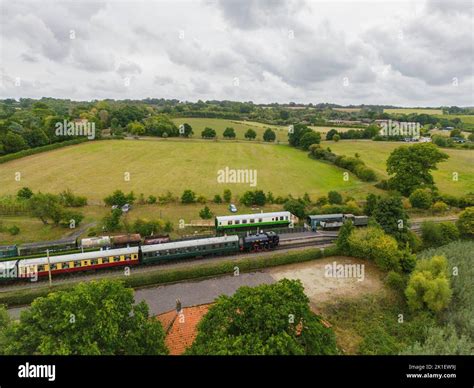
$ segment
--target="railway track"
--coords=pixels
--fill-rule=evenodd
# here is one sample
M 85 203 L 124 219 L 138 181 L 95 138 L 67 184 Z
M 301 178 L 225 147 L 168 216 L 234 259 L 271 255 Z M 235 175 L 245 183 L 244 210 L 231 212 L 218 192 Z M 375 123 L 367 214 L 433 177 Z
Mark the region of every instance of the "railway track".
M 270 256 L 276 252 L 285 252 L 312 247 L 316 247 L 323 248 L 330 247 L 335 239 L 333 236 L 315 236 L 312 238 L 300 238 L 284 240 L 281 245 L 272 250 L 255 252 L 248 252 L 222 256 L 208 257 L 201 259 L 188 259 L 163 263 L 150 264 L 145 266 L 135 266 L 129 267 L 131 274 L 145 273 L 151 270 L 163 270 L 185 268 L 195 264 L 200 265 L 236 260 L 257 255 Z M 59 275 L 53 278 L 53 284 L 58 285 L 113 277 L 120 278 L 124 276 L 124 267 L 116 267 L 118 268 L 107 269 L 96 271 L 71 274 L 64 276 Z M 43 287 L 47 284 L 47 279 L 42 279 L 36 282 L 29 282 L 10 284 L 2 284 L 0 287 L 0 292 L 7 292 L 17 290 L 31 289 Z

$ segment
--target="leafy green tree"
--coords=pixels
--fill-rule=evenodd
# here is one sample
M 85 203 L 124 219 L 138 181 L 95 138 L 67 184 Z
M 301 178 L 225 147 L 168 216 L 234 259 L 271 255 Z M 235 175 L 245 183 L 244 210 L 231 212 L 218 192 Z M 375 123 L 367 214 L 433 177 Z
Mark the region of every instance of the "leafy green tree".
M 464 138 L 460 129 L 454 129 L 450 131 L 450 136 L 451 138 L 455 137 Z
M 305 204 L 302 200 L 292 199 L 288 199 L 284 204 L 284 210 L 289 212 L 301 219 L 305 217 L 306 208 Z
M 337 134 L 338 134 L 337 130 L 335 129 L 330 129 L 326 135 L 326 140 L 333 140 L 333 137 Z
M 146 201 L 147 204 L 155 204 L 157 201 L 157 197 L 153 195 L 149 195 L 149 196 Z
M 338 250 L 341 254 L 349 254 L 350 252 L 350 248 L 348 240 L 353 230 L 355 229 L 352 222 L 353 221 L 347 220 L 340 229 L 339 232 L 336 242 L 336 246 Z
M 246 132 L 244 136 L 246 139 L 250 140 L 254 140 L 256 138 L 257 134 L 254 129 L 249 128 Z
M 407 287 L 405 291 L 408 306 L 413 310 L 420 310 L 426 308 L 434 312 L 439 312 L 448 307 L 452 294 L 450 283 L 448 277 L 448 263 L 445 256 L 433 256 L 432 258 L 419 260 L 414 270 L 410 276 Z
M 32 196 L 28 201 L 28 205 L 32 216 L 39 218 L 43 223 L 43 224 L 47 224 L 49 219 L 53 220 L 54 223 L 57 224 L 61 221 L 63 210 L 62 206 L 60 205 L 58 197 L 52 194 L 37 193 Z
M 30 199 L 33 195 L 33 194 L 32 190 L 27 187 L 22 187 L 17 193 L 17 198 L 21 200 L 25 200 Z
M 431 206 L 433 199 L 430 191 L 426 189 L 417 189 L 411 193 L 409 197 L 409 200 L 412 206 L 412 207 L 422 209 L 429 209 Z
M 110 214 L 104 217 L 102 221 L 103 226 L 105 231 L 115 231 L 119 229 L 120 227 L 121 218 L 122 214 L 122 210 L 120 208 L 112 209 L 111 214 Z
M 232 194 L 230 190 L 229 189 L 225 189 L 223 193 L 223 196 L 224 202 L 229 203 L 232 199 Z
M 421 226 L 422 237 L 423 243 L 425 248 L 435 247 L 443 245 L 459 239 L 460 235 L 459 231 L 454 224 L 447 222 L 441 223 L 437 223 L 430 221 L 424 221 Z
M 31 148 L 43 146 L 49 144 L 49 139 L 46 134 L 42 129 L 38 128 L 34 128 L 34 129 L 27 131 L 24 132 L 24 137 L 28 144 Z
M 30 355 L 156 355 L 168 353 L 164 341 L 164 332 L 159 320 L 149 318 L 149 309 L 145 302 L 135 303 L 133 290 L 125 287 L 119 281 L 82 282 L 69 291 L 59 291 L 50 293 L 47 297 L 37 298 L 28 310 L 22 312 L 19 323 L 11 325 L 8 329 L 8 341 L 5 354 Z
M 133 191 L 128 194 L 127 195 L 120 190 L 116 190 L 109 196 L 105 198 L 104 199 L 105 204 L 109 206 L 113 206 L 115 205 L 121 207 L 128 203 L 129 204 L 133 204 L 134 200 L 136 199 L 134 194 Z
M 341 138 L 339 134 L 335 134 L 333 137 L 333 141 L 336 142 L 338 142 Z
M 373 212 L 375 209 L 377 202 L 380 197 L 372 193 L 369 193 L 366 198 L 366 202 L 364 208 L 364 213 L 369 216 L 372 216 Z
M 408 216 L 403 206 L 401 198 L 397 196 L 390 196 L 379 200 L 376 205 L 372 215 L 377 222 L 383 229 L 387 233 L 396 238 L 399 243 L 404 243 L 408 242 Z
M 430 143 L 423 143 L 410 146 L 402 146 L 395 149 L 390 155 L 387 161 L 387 171 L 389 175 L 393 175 L 389 180 L 389 186 L 406 196 L 410 195 L 416 188 L 434 187 L 434 181 L 430 171 L 435 170 L 438 163 L 448 159 L 448 155 L 440 150 L 434 145 Z
M 266 142 L 274 142 L 276 139 L 276 134 L 271 128 L 267 128 L 264 133 L 263 136 L 263 140 Z
M 187 137 L 191 137 L 194 133 L 192 128 L 190 124 L 186 123 L 184 123 L 183 126 L 184 133 L 181 133 L 182 136 Z
M 217 204 L 224 202 L 222 201 L 222 197 L 218 194 L 217 193 L 214 197 L 213 202 Z
M 199 324 L 197 338 L 187 353 L 198 355 L 323 355 L 337 354 L 335 338 L 333 331 L 323 325 L 320 318 L 312 313 L 309 307 L 309 298 L 305 295 L 301 281 L 284 279 L 272 285 L 263 285 L 252 288 L 248 287 L 240 287 L 233 296 L 220 296 Z
M 297 124 L 293 125 L 292 130 L 289 131 L 288 134 L 289 143 L 291 146 L 298 147 L 300 146 L 300 139 L 307 133 L 314 132 L 314 131 L 306 126 L 306 125 L 297 123 L 299 124 Z
M 299 146 L 307 151 L 311 145 L 315 144 L 319 144 L 321 140 L 321 136 L 320 133 L 313 131 L 305 133 L 300 139 L 299 144 Z
M 236 135 L 234 128 L 230 127 L 228 127 L 224 130 L 223 135 L 223 137 L 229 139 L 233 139 L 237 136 Z
M 184 191 L 181 197 L 181 202 L 185 204 L 188 204 L 196 202 L 196 195 L 194 191 L 188 189 Z
M 332 191 L 328 192 L 328 200 L 330 204 L 341 204 L 343 203 L 343 199 L 341 194 L 339 192 L 335 191 Z
M 215 138 L 216 136 L 216 131 L 213 129 L 209 127 L 207 127 L 202 131 L 201 136 L 203 138 Z
M 179 131 L 178 128 L 168 115 L 164 114 L 153 116 L 144 120 L 145 124 L 146 134 L 153 136 L 162 137 L 165 132 L 167 136 L 174 137 L 179 135 Z
M 61 215 L 61 225 L 65 227 L 69 227 L 70 229 L 71 225 L 74 228 L 80 225 L 80 224 L 84 218 L 84 216 L 82 213 L 75 211 L 68 210 L 64 210 Z
M 461 235 L 463 236 L 470 237 L 474 237 L 474 207 L 468 207 L 462 212 L 460 214 L 456 224 Z
M 3 146 L 5 153 L 12 153 L 20 151 L 29 148 L 27 143 L 24 138 L 20 135 L 9 131 L 3 140 Z
M 144 125 L 140 123 L 135 121 L 128 124 L 127 127 L 128 132 L 134 135 L 138 135 L 137 136 L 145 134 L 146 130 Z
M 211 219 L 213 216 L 213 214 L 208 206 L 205 206 L 204 208 L 200 210 L 199 215 L 202 219 Z

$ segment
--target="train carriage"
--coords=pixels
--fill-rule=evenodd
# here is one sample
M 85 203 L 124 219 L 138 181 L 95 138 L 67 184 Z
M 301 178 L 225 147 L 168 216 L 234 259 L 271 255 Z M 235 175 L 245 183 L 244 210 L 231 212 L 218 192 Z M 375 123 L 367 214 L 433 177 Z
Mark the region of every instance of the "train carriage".
M 215 220 L 215 227 L 217 232 L 220 232 L 240 230 L 256 229 L 278 227 L 288 227 L 292 222 L 292 216 L 290 212 L 284 211 L 282 212 L 260 213 L 228 216 L 217 216 Z
M 19 277 L 31 277 L 31 274 L 36 273 L 39 277 L 48 276 L 51 265 L 51 274 L 56 274 L 85 271 L 118 266 L 139 265 L 139 251 L 138 247 L 130 247 L 132 248 L 115 249 L 55 256 L 49 257 L 49 263 L 47 257 L 21 260 L 18 263 L 18 267 Z
M 232 236 L 214 237 L 195 240 L 181 241 L 142 246 L 141 248 L 143 264 L 179 259 L 201 257 L 213 255 L 221 255 L 239 252 L 240 248 L 239 240 L 239 236 Z

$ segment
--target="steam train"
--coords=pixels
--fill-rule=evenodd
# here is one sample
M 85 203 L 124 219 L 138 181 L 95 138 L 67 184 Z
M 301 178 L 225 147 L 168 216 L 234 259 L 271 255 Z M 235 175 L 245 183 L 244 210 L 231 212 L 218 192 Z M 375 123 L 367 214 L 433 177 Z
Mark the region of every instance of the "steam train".
M 151 244 L 101 250 L 27 259 L 17 259 L 0 261 L 0 281 L 11 281 L 21 279 L 35 280 L 45 276 L 76 272 L 92 271 L 106 268 L 145 265 L 163 262 L 212 256 L 234 254 L 240 252 L 253 252 L 275 249 L 279 244 L 279 236 L 274 232 L 269 231 L 240 237 L 236 235 Z

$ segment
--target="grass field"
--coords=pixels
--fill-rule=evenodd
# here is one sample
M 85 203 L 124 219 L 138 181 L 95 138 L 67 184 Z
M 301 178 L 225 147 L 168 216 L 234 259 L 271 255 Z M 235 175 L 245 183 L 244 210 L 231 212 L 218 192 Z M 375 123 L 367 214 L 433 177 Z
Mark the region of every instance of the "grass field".
M 87 196 L 92 202 L 99 201 L 116 189 L 154 195 L 165 194 L 168 190 L 179 197 L 185 189 L 190 189 L 209 198 L 229 187 L 235 195 L 251 189 L 261 189 L 265 191 L 271 191 L 276 195 L 302 195 L 306 192 L 313 196 L 326 194 L 330 190 L 341 190 L 355 195 L 367 192 L 371 185 L 361 182 L 354 177 L 347 182 L 343 181 L 343 171 L 330 165 L 309 159 L 305 153 L 285 145 L 268 145 L 256 143 L 194 140 L 175 141 L 168 140 L 115 140 L 86 143 L 49 152 L 34 155 L 0 165 L 1 194 L 14 194 L 20 188 L 26 186 L 35 191 L 57 193 L 69 188 L 78 194 Z M 217 172 L 226 167 L 233 169 L 244 169 L 257 170 L 257 187 L 252 187 L 247 183 L 217 183 Z M 14 178 L 15 172 L 21 172 L 22 179 L 18 182 Z M 127 172 L 130 177 L 129 181 L 125 180 Z
M 422 114 L 443 115 L 443 111 L 440 109 L 434 109 L 426 108 L 428 109 L 418 108 L 395 108 L 393 109 L 384 109 L 383 111 L 384 113 L 393 114 L 409 114 L 413 113 Z
M 261 123 L 249 121 L 242 121 L 222 119 L 204 118 L 174 118 L 173 121 L 178 126 L 184 123 L 188 123 L 192 126 L 195 138 L 200 138 L 202 130 L 206 127 L 210 127 L 216 130 L 217 136 L 220 140 L 226 127 L 233 127 L 235 131 L 237 139 L 245 140 L 244 134 L 249 129 L 255 130 L 257 134 L 257 140 L 263 140 L 263 135 L 266 129 L 269 128 L 273 129 L 276 133 L 277 141 L 282 142 L 288 142 L 288 127 L 269 125 Z
M 360 108 L 334 108 L 332 109 L 336 111 L 347 112 L 351 113 L 354 112 L 358 112 L 362 109 Z
M 435 116 L 440 118 L 451 119 L 458 118 L 463 122 L 469 124 L 474 124 L 474 115 L 458 115 L 454 114 L 450 115 L 444 114 L 440 114 Z
M 438 170 L 433 172 L 434 179 L 438 187 L 442 193 L 457 195 L 462 195 L 470 192 L 474 192 L 474 151 L 470 150 L 460 150 L 442 149 L 451 157 L 446 161 L 439 164 Z M 329 146 L 335 154 L 353 155 L 358 152 L 360 156 L 368 166 L 372 168 L 381 176 L 387 177 L 386 168 L 386 161 L 391 151 L 404 144 L 396 142 L 351 141 L 345 140 L 337 143 L 327 141 L 323 142 L 323 146 Z M 452 180 L 453 172 L 458 172 L 459 176 L 458 182 Z

